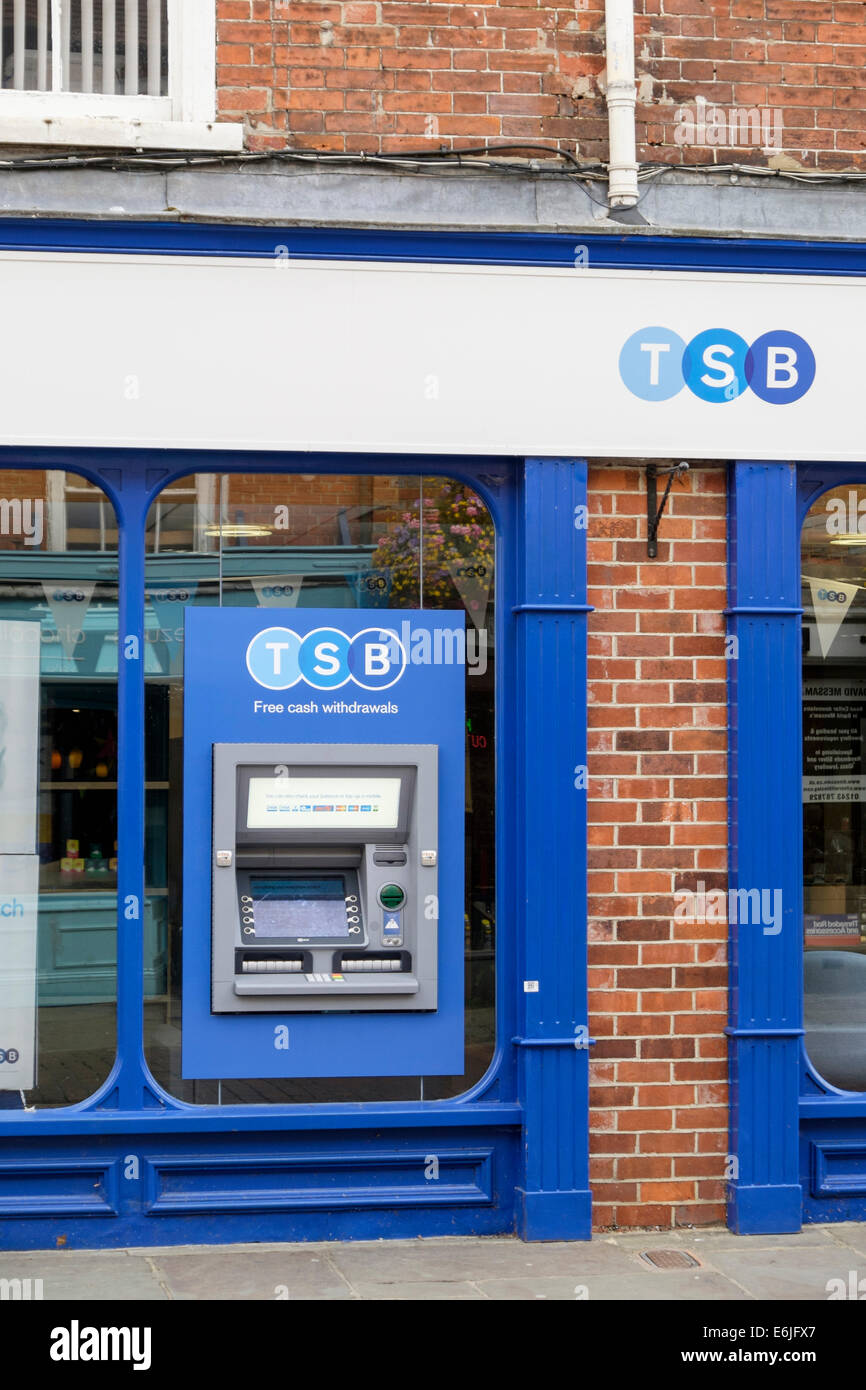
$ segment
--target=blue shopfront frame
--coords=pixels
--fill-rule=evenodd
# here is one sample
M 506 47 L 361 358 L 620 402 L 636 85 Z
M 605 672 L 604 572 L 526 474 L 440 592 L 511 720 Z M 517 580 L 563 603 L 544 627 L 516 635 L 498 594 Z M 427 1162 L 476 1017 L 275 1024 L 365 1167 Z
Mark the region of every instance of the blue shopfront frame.
M 524 1239 L 576 1239 L 590 1235 L 586 1018 L 586 798 L 572 774 L 586 760 L 586 533 L 573 525 L 587 498 L 585 459 L 387 456 L 387 466 L 400 474 L 442 474 L 466 481 L 484 498 L 497 527 L 497 840 L 499 927 L 496 1052 L 486 1076 L 456 1100 L 381 1104 L 210 1107 L 186 1105 L 165 1093 L 149 1075 L 142 1047 L 142 923 L 119 919 L 117 1059 L 108 1080 L 90 1100 L 65 1109 L 0 1115 L 0 1248 L 101 1247 L 518 1231 Z M 866 1217 L 866 1189 L 856 1173 L 866 1151 L 866 1098 L 808 1091 L 802 1044 L 802 951 L 797 923 L 801 891 L 800 804 L 799 530 L 816 470 L 791 463 L 738 462 L 730 466 L 730 631 L 740 639 L 740 660 L 731 663 L 731 886 L 770 883 L 783 886 L 787 928 L 776 938 L 735 936 L 732 946 L 730 1224 L 737 1231 L 793 1231 L 805 1219 Z M 119 530 L 119 631 L 143 640 L 145 607 L 144 526 L 149 505 L 165 485 L 192 472 L 382 472 L 383 457 L 223 452 L 42 449 L 0 449 L 0 467 L 68 470 L 103 488 L 117 511 Z M 849 276 L 866 274 L 866 247 L 856 244 L 662 236 L 630 232 L 580 236 L 597 268 Z M 574 235 L 278 228 L 292 257 L 504 265 L 574 265 Z M 274 227 L 8 218 L 0 224 L 0 250 L 255 257 L 273 253 Z M 142 897 L 144 681 L 140 663 L 121 661 L 119 673 L 118 901 Z M 528 906 L 543 898 L 554 929 L 538 935 Z M 439 1158 L 440 1182 L 424 1182 L 423 1163 L 431 1152 Z M 821 489 L 859 471 L 821 468 Z M 804 1197 L 803 1155 L 813 1180 Z
M 866 465 L 741 461 L 732 466 L 730 492 L 730 634 L 738 639 L 729 677 L 732 722 L 730 752 L 731 888 L 773 887 L 782 891 L 783 929 L 772 937 L 745 926 L 731 931 L 732 991 L 731 1025 L 733 1178 L 729 1191 L 729 1223 L 742 1234 L 798 1231 L 803 1221 L 866 1220 L 866 1095 L 839 1090 L 820 1077 L 808 1058 L 803 1021 L 802 670 L 800 537 L 807 511 L 822 494 L 833 487 L 866 480 Z
M 344 1239 L 516 1231 L 526 1239 L 589 1238 L 591 1223 L 587 1146 L 588 1060 L 586 1018 L 585 790 L 575 787 L 573 768 L 585 762 L 586 607 L 585 529 L 576 530 L 573 519 L 586 502 L 586 464 L 581 460 L 388 456 L 388 468 L 402 475 L 445 475 L 472 484 L 491 511 L 497 531 L 497 788 L 497 844 L 500 947 L 497 960 L 497 1045 L 486 1077 L 454 1101 L 195 1107 L 166 1093 L 150 1076 L 143 1050 L 143 924 L 122 910 L 130 899 L 144 902 L 142 854 L 144 835 L 144 672 L 138 659 L 118 662 L 118 828 L 117 1057 L 109 1078 L 89 1100 L 64 1109 L 0 1113 L 0 1249 L 50 1248 L 58 1242 L 81 1248 L 234 1241 Z M 193 472 L 382 473 L 383 459 L 340 455 L 0 449 L 0 468 L 64 470 L 80 474 L 104 490 L 117 512 L 119 539 L 118 631 L 145 649 L 145 522 L 150 505 L 166 485 Z M 557 907 L 563 938 L 520 930 L 519 903 L 544 899 Z M 551 726 L 549 673 L 557 670 L 564 709 L 578 713 Z M 431 1154 L 437 1156 L 439 1177 L 433 1184 L 423 1176 Z M 515 983 L 531 975 L 540 992 L 525 996 Z M 559 778 L 538 774 L 549 759 L 563 771 Z

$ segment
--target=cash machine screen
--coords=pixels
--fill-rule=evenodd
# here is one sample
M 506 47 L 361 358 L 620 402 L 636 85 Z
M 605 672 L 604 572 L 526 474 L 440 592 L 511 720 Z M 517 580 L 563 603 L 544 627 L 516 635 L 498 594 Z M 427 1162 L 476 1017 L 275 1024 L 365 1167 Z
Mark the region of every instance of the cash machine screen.
M 401 786 L 401 777 L 362 777 L 347 775 L 336 777 L 251 777 L 249 783 L 246 826 L 248 830 L 292 829 L 329 830 L 341 828 L 394 830 L 398 826 Z
M 274 877 L 264 878 L 252 875 L 250 879 L 250 894 L 254 900 L 255 939 L 328 939 L 350 939 L 347 918 L 347 883 L 343 874 L 308 877 Z

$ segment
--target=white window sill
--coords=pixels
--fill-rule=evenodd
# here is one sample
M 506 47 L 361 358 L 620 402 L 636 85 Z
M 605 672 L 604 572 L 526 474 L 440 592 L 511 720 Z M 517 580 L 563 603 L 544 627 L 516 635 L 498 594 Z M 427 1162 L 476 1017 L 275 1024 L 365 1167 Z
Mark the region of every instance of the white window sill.
M 242 123 L 221 122 L 189 122 L 166 120 L 141 120 L 104 116 L 80 116 L 60 115 L 53 119 L 34 115 L 16 116 L 5 114 L 0 104 L 0 145 L 90 146 L 103 148 L 184 150 L 230 152 L 243 150 L 244 128 Z

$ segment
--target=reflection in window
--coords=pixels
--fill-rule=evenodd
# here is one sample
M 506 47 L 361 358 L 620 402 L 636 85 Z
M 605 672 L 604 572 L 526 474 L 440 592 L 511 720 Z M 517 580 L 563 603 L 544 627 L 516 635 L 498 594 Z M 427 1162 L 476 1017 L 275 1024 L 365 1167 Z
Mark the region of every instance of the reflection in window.
M 478 496 L 463 484 L 438 478 L 324 475 L 201 475 L 173 483 L 154 500 L 147 522 L 147 755 L 151 780 L 146 804 L 152 851 L 147 874 L 154 896 L 163 895 L 167 905 L 169 994 L 146 1005 L 147 1059 L 157 1079 L 173 1094 L 200 1103 L 244 1103 L 430 1099 L 462 1093 L 484 1074 L 492 1059 L 494 1043 L 495 858 L 494 715 L 494 529 L 490 515 Z M 482 656 L 466 679 L 467 736 L 465 941 L 466 945 L 466 1074 L 458 1077 L 222 1081 L 184 1081 L 180 1076 L 182 880 L 181 846 L 182 790 L 183 611 L 191 605 L 263 608 L 465 608 L 468 628 L 487 635 L 471 649 Z
M 0 1012 L 6 1060 L 0 1072 L 0 1108 L 61 1106 L 87 1099 L 107 1077 L 115 1054 L 117 839 L 117 534 L 113 508 L 98 487 L 66 472 L 6 471 L 0 477 L 0 873 Z M 153 959 L 159 960 L 159 924 L 151 921 Z M 152 989 L 165 990 L 163 978 L 152 981 Z
M 805 1009 L 806 1043 L 814 1067 L 833 1086 L 849 1090 L 866 1090 L 866 750 L 866 520 L 865 488 L 842 488 L 822 495 L 810 510 L 802 532 L 803 672 L 803 782 Z

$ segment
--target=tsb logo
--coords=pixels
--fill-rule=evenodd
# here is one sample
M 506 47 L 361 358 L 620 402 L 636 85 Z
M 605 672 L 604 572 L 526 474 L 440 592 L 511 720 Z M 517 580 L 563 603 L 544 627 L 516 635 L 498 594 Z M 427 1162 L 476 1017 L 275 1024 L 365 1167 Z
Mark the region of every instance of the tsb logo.
M 815 356 L 806 340 L 787 330 L 775 330 L 761 335 L 750 346 L 739 334 L 724 328 L 705 329 L 688 342 L 668 328 L 655 326 L 639 330 L 626 341 L 619 358 L 620 377 L 631 393 L 645 401 L 664 401 L 676 396 L 685 384 L 696 397 L 711 404 L 732 401 L 749 389 L 763 401 L 773 404 L 787 404 L 798 400 L 811 388 L 816 372 Z
M 846 595 L 841 592 L 821 588 L 817 592 L 818 599 L 830 602 L 846 603 Z
M 376 628 L 366 629 L 351 638 L 338 629 L 325 627 L 314 630 L 302 637 L 286 627 L 272 627 L 257 634 L 247 647 L 246 664 L 251 676 L 260 685 L 271 690 L 286 690 L 301 681 L 319 690 L 335 690 L 350 681 L 366 690 L 383 690 L 395 684 L 402 676 L 407 663 L 405 648 L 393 631 Z

